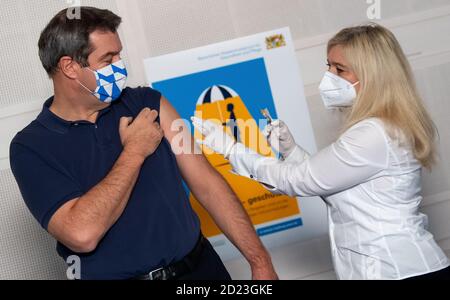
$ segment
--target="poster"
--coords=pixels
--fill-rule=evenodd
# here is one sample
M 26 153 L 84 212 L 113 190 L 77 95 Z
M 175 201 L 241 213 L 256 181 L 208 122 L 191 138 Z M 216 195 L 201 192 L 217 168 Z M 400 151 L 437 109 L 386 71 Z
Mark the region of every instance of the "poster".
M 292 131 L 300 134 L 299 144 L 311 153 L 315 152 L 316 148 L 300 75 L 289 29 L 285 28 L 248 37 L 158 57 L 145 59 L 145 67 L 149 84 L 167 98 L 186 122 L 193 116 L 214 120 L 223 126 L 226 131 L 238 141 L 262 155 L 275 157 L 278 155 L 269 145 L 262 132 L 267 123 L 260 111 L 266 108 L 274 119 L 281 119 L 288 123 Z M 287 243 L 311 238 L 326 233 L 325 209 L 320 199 L 299 199 L 283 195 L 274 195 L 258 183 L 249 179 L 232 173 L 232 168 L 228 161 L 221 155 L 205 150 L 205 155 L 210 163 L 225 179 L 237 195 L 250 217 L 258 233 L 269 248 Z M 199 216 L 203 232 L 212 242 L 223 259 L 235 257 L 236 251 L 187 188 L 192 206 Z M 191 127 L 195 139 L 202 139 L 201 135 Z

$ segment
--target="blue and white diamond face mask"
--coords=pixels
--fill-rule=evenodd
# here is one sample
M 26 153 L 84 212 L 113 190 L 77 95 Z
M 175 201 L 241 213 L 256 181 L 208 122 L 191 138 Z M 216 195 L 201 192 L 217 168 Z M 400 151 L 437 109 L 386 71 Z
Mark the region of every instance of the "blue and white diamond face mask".
M 120 60 L 114 63 L 96 71 L 89 68 L 86 68 L 93 72 L 96 78 L 97 86 L 95 91 L 90 90 L 80 82 L 78 83 L 83 87 L 102 102 L 109 103 L 113 102 L 119 98 L 122 92 L 125 87 L 128 74 L 125 66 L 123 60 Z

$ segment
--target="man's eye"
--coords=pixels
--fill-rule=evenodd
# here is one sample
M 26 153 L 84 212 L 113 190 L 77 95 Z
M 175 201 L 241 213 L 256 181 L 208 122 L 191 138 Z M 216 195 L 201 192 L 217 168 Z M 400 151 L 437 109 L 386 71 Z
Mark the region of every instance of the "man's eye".
M 345 71 L 339 68 L 336 69 L 338 73 L 341 73 Z

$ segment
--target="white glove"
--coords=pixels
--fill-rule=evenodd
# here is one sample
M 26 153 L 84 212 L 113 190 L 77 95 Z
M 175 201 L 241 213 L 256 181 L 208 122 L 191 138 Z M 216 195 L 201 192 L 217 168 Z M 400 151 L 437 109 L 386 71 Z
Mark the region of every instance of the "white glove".
M 207 120 L 203 120 L 196 117 L 191 118 L 194 127 L 205 137 L 203 141 L 197 140 L 198 144 L 204 145 L 218 153 L 224 155 L 227 160 L 231 152 L 236 143 L 235 139 L 228 134 L 224 131 L 224 127 L 211 121 Z
M 295 140 L 286 124 L 280 120 L 276 120 L 270 124 L 263 130 L 263 134 L 266 136 L 269 143 L 276 151 L 280 153 L 283 159 L 285 159 L 294 151 L 297 146 Z

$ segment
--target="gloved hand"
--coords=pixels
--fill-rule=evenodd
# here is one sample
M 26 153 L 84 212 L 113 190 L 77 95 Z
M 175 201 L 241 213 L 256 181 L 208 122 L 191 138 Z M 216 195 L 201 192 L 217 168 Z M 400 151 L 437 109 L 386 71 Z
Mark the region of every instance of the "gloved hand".
M 191 120 L 195 128 L 205 137 L 203 141 L 197 140 L 198 144 L 204 145 L 210 148 L 216 152 L 225 156 L 226 159 L 229 159 L 230 154 L 232 150 L 236 143 L 235 139 L 225 132 L 223 126 L 220 125 L 208 120 L 203 120 L 196 117 L 192 117 Z
M 276 120 L 270 124 L 263 130 L 263 134 L 266 136 L 269 143 L 276 151 L 280 153 L 283 159 L 287 158 L 295 149 L 297 145 L 288 127 L 284 122 L 280 120 Z

